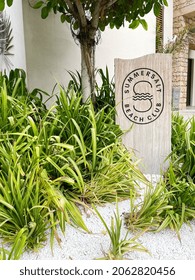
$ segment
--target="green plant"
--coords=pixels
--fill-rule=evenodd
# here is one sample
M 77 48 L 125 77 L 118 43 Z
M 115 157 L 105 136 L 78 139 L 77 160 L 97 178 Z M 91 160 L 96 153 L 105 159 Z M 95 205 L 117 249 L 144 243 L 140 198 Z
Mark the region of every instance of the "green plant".
M 14 245 L 14 241 L 19 231 L 24 229 L 26 238 L 21 250 L 28 248 L 33 249 L 42 245 L 46 238 L 46 231 L 50 228 L 51 236 L 51 244 L 52 246 L 54 235 L 58 240 L 57 229 L 58 224 L 64 233 L 66 222 L 70 223 L 75 226 L 79 226 L 88 231 L 84 223 L 81 215 L 75 201 L 64 196 L 60 190 L 60 185 L 65 182 L 71 184 L 73 180 L 68 175 L 65 171 L 73 172 L 70 167 L 66 165 L 66 170 L 59 167 L 54 161 L 57 155 L 63 157 L 73 152 L 74 148 L 70 145 L 58 142 L 59 136 L 54 134 L 57 125 L 59 121 L 51 109 L 45 113 L 44 117 L 36 116 L 37 111 L 35 104 L 32 108 L 30 103 L 26 103 L 25 100 L 16 99 L 8 95 L 5 80 L 0 94 L 1 112 L 0 155 L 0 236 L 7 242 Z M 61 175 L 56 177 L 54 176 L 56 168 Z
M 26 239 L 21 243 L 22 247 L 16 246 L 17 251 L 22 252 L 28 248 L 35 249 L 43 244 L 47 236 L 46 232 L 49 230 L 51 235 L 50 239 L 51 247 L 55 236 L 59 242 L 57 231 L 58 225 L 64 233 L 67 222 L 88 232 L 88 230 L 83 220 L 78 206 L 87 203 L 102 203 L 115 200 L 116 195 L 120 198 L 128 197 L 129 191 L 135 192 L 136 180 L 147 181 L 137 168 L 136 163 L 132 161 L 132 155 L 123 147 L 120 137 L 122 133 L 118 125 L 116 125 L 112 116 L 112 111 L 107 112 L 107 106 L 95 112 L 91 102 L 83 104 L 81 100 L 81 94 L 71 87 L 66 91 L 61 87 L 57 105 L 47 109 L 38 94 L 39 90 L 33 95 L 29 93 L 25 83 L 25 72 L 16 70 L 7 75 L 0 75 L 0 104 L 1 108 L 0 115 L 0 236 L 14 248 L 14 241 L 21 230 L 25 232 Z M 14 258 L 13 254 L 9 256 L 2 248 L 2 258 Z
M 96 75 L 95 88 L 94 92 L 96 97 L 96 101 L 95 110 L 98 111 L 104 108 L 108 114 L 110 110 L 111 111 L 113 112 L 113 119 L 115 116 L 115 109 L 114 111 L 115 103 L 115 85 L 113 79 L 114 78 L 110 79 L 109 74 L 108 68 L 107 66 L 105 71 L 104 73 L 103 69 L 98 69 L 95 74 Z M 71 79 L 69 82 L 66 90 L 67 94 L 73 90 L 76 94 L 79 99 L 82 95 L 82 81 L 80 73 L 77 70 L 76 73 L 69 71 L 70 77 L 71 75 Z
M 23 228 L 16 234 L 11 250 L 4 249 L 3 247 L 1 248 L 0 249 L 0 260 L 19 260 L 24 250 L 27 237 L 26 231 L 27 230 Z
M 172 159 L 173 159 L 180 156 L 185 154 L 186 148 L 185 137 L 188 125 L 188 121 L 185 121 L 183 116 L 178 113 L 173 113 L 172 116 L 172 127 L 171 136 L 172 154 Z
M 53 237 L 57 235 L 56 226 L 59 224 L 62 231 L 64 232 L 66 222 L 79 226 L 88 231 L 84 223 L 80 213 L 75 203 L 64 196 L 60 190 L 60 184 L 65 181 L 68 182 L 68 176 L 61 176 L 54 180 L 50 179 L 46 169 L 46 163 L 47 159 L 42 151 L 45 143 L 41 143 L 40 139 L 24 133 L 15 133 L 12 138 L 12 134 L 5 135 L 1 140 L 0 151 L 0 164 L 1 168 L 0 177 L 0 234 L 8 243 L 14 243 L 15 236 L 20 229 L 25 229 L 27 237 L 26 239 L 25 248 L 35 248 L 43 244 L 46 238 L 46 230 L 51 229 L 51 245 L 53 242 Z M 12 142 L 14 138 L 14 145 Z
M 112 117 L 112 112 L 106 113 L 106 106 L 96 112 L 91 103 L 81 104 L 81 94 L 78 99 L 74 90 L 67 92 L 61 88 L 58 100 L 57 113 L 58 118 L 64 126 L 59 124 L 59 135 L 60 139 L 70 145 L 74 146 L 74 152 L 69 155 L 68 160 L 69 164 L 74 171 L 72 178 L 77 180 L 74 185 L 67 190 L 74 196 L 76 195 L 81 199 L 90 203 L 95 201 L 98 202 L 109 201 L 114 198 L 116 194 L 123 197 L 128 196 L 130 188 L 134 189 L 136 179 L 147 181 L 136 166 L 136 163 L 132 161 L 132 156 L 123 146 L 120 139 L 122 132 L 117 124 L 116 125 Z M 67 158 L 60 157 L 58 163 L 61 168 L 67 164 Z
M 77 70 L 76 73 L 72 72 L 73 71 L 68 71 L 69 74 L 71 78 L 68 84 L 67 88 L 67 92 L 72 90 L 72 89 L 79 94 L 81 94 L 82 90 L 82 81 L 80 73 Z
M 159 231 L 167 227 L 169 227 L 177 232 L 178 237 L 180 238 L 179 232 L 183 223 L 188 223 L 191 219 L 195 218 L 195 185 L 194 181 L 195 177 L 195 121 L 194 117 L 189 120 L 184 120 L 184 117 L 177 114 L 174 114 L 172 118 L 172 153 L 169 155 L 170 165 L 167 171 L 163 174 L 163 178 L 159 182 L 156 187 L 146 188 L 146 192 L 141 202 L 137 204 L 136 203 L 133 195 L 131 195 L 131 212 L 126 214 L 125 217 L 126 225 L 132 229 L 140 229 L 147 228 L 151 230 Z
M 122 220 L 120 217 L 118 206 L 117 202 L 116 211 L 114 214 L 114 217 L 111 217 L 111 222 L 110 229 L 107 224 L 95 206 L 93 206 L 93 208 L 98 216 L 102 222 L 109 236 L 111 244 L 110 247 L 110 252 L 106 253 L 104 258 L 100 258 L 102 259 L 111 260 L 120 260 L 124 259 L 124 255 L 128 253 L 133 251 L 137 251 L 148 252 L 148 250 L 138 242 L 135 240 L 137 240 L 139 236 L 136 236 L 132 238 L 128 239 L 128 236 L 129 232 L 127 231 L 124 237 L 120 236 L 122 235 Z
M 43 116 L 47 110 L 46 107 L 45 103 L 43 101 L 43 96 L 49 96 L 47 93 L 39 89 L 35 89 L 30 92 L 27 87 L 26 84 L 26 74 L 24 70 L 20 69 L 15 69 L 10 71 L 8 76 L 6 73 L 4 73 L 0 72 L 0 87 L 5 89 L 5 85 L 6 86 L 6 90 L 7 98 L 14 99 L 12 100 L 18 99 L 16 100 L 21 102 L 17 105 L 19 106 L 20 105 L 22 109 L 27 106 L 32 110 L 36 110 L 36 114 L 40 116 Z M 14 112 L 15 111 L 13 111 L 12 116 Z
M 159 183 L 156 187 L 152 186 L 153 185 L 147 186 L 142 200 L 138 203 L 136 203 L 135 197 L 133 193 L 130 194 L 130 213 L 124 213 L 125 222 L 126 226 L 131 230 L 143 229 L 152 230 L 157 230 L 162 222 L 163 220 L 162 213 L 169 209 L 172 209 L 172 206 L 169 205 L 169 193 L 164 184 Z
M 83 196 L 85 200 L 95 203 L 99 203 L 110 202 L 114 201 L 116 196 L 120 198 L 128 198 L 130 189 L 136 196 L 137 190 L 139 187 L 135 180 L 146 182 L 146 180 L 142 173 L 138 169 L 135 162 L 132 161 L 132 155 L 124 148 L 120 142 L 119 142 L 112 145 L 101 150 L 98 155 L 101 159 L 98 169 L 94 173 L 90 180 L 86 182 L 85 189 Z
M 148 27 L 144 16 L 153 10 L 155 16 L 159 15 L 162 6 L 168 6 L 167 0 L 154 0 L 148 1 L 144 0 L 136 1 L 123 1 L 119 0 L 111 1 L 104 1 L 102 2 L 89 0 L 85 1 L 75 0 L 74 1 L 68 0 L 63 1 L 59 0 L 54 1 L 50 0 L 40 1 L 36 0 L 32 7 L 36 9 L 41 9 L 41 16 L 44 20 L 48 17 L 50 13 L 59 14 L 62 23 L 66 22 L 70 25 L 70 29 L 72 33 L 73 38 L 79 43 L 81 51 L 81 64 L 82 92 L 84 101 L 91 97 L 95 105 L 95 95 L 94 91 L 95 85 L 95 47 L 98 43 L 100 39 L 100 34 L 104 31 L 107 26 L 118 29 L 124 26 L 124 22 L 128 22 L 129 28 L 136 29 L 140 24 L 146 31 Z M 5 2 L 8 6 L 12 6 L 14 0 L 0 0 L 0 9 L 2 12 L 5 8 Z
M 169 205 L 173 208 L 164 213 L 164 221 L 160 229 L 168 225 L 177 232 L 179 238 L 179 231 L 183 223 L 188 223 L 191 219 L 195 218 L 195 185 L 193 180 L 188 176 L 178 176 L 178 170 L 176 171 L 173 163 L 171 163 L 169 168 L 165 175 L 164 174 L 164 179 L 162 183 L 166 186 L 166 188 L 170 193 L 168 200 Z
M 0 181 L 0 224 L 1 222 L 0 232 L 1 236 L 8 242 L 14 243 L 15 235 L 22 229 L 26 229 L 26 246 L 32 248 L 45 240 L 45 232 L 48 227 L 49 213 L 49 206 L 46 199 L 43 204 L 42 202 L 44 199 L 41 189 L 41 183 L 38 177 L 38 167 L 33 158 L 29 165 L 29 162 L 25 161 L 26 168 L 33 168 L 30 170 L 25 170 L 24 162 L 22 162 L 21 158 L 18 154 L 17 145 L 12 145 L 9 141 L 6 145 L 1 143 L 0 152 L 1 159 L 0 164 L 1 164 Z
M 170 156 L 171 159 L 173 163 L 174 168 L 174 172 L 178 175 L 176 176 L 186 178 L 191 178 L 193 182 L 195 179 L 195 117 L 192 117 L 192 118 L 188 120 L 184 120 L 183 116 L 181 116 L 177 114 L 173 114 L 172 129 L 172 152 Z
M 192 181 L 188 182 L 184 179 L 177 179 L 171 166 L 169 170 L 166 177 L 159 182 L 156 187 L 151 186 L 147 187 L 142 201 L 136 204 L 135 198 L 131 194 L 131 208 L 130 213 L 125 213 L 124 216 L 126 226 L 131 230 L 145 229 L 154 231 L 158 232 L 168 227 L 176 231 L 179 239 L 180 239 L 179 232 L 183 223 L 188 223 L 191 219 L 195 218 L 195 185 Z
M 107 107 L 107 111 L 108 110 L 115 107 L 115 85 L 113 79 L 110 80 L 108 68 L 106 66 L 105 74 L 104 71 L 102 69 L 98 69 L 97 72 L 98 75 L 100 79 L 100 82 L 96 82 L 96 106 L 98 110 L 99 110 L 106 105 L 110 105 Z M 115 115 L 114 113 L 113 115 Z M 115 114 L 115 111 L 114 112 Z

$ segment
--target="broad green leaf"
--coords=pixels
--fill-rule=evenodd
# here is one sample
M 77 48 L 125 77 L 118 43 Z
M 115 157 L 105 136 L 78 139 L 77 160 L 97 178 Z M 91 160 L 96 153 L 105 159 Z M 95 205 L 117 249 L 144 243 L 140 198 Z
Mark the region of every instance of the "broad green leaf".
M 111 21 L 110 24 L 110 28 L 113 29 L 115 25 L 114 26 L 114 22 Z
M 148 26 L 147 22 L 143 19 L 141 19 L 139 20 L 143 28 L 147 31 L 148 30 Z
M 63 24 L 66 20 L 66 16 L 67 15 L 63 14 L 61 16 L 61 21 Z
M 9 7 L 12 6 L 13 2 L 13 0 L 7 0 L 7 4 Z
M 33 5 L 34 10 L 35 9 L 39 9 L 44 3 L 43 1 L 38 1 L 37 3 Z
M 5 1 L 4 0 L 0 0 L 0 11 L 3 11 L 5 7 Z
M 152 3 L 151 2 L 147 3 L 147 4 L 145 8 L 145 12 L 146 14 L 150 12 L 152 8 Z
M 163 0 L 163 4 L 168 7 L 168 1 L 167 0 Z
M 154 8 L 153 8 L 155 16 L 157 17 L 160 13 L 161 9 L 161 5 L 157 2 L 154 4 Z
M 61 22 L 64 23 L 65 22 L 70 23 L 71 21 L 71 17 L 67 15 L 63 14 L 61 16 Z
M 135 29 L 139 26 L 140 22 L 139 20 L 134 20 L 129 26 L 129 28 Z
M 41 15 L 42 19 L 46 19 L 48 16 L 49 12 L 47 7 L 43 7 L 41 11 Z

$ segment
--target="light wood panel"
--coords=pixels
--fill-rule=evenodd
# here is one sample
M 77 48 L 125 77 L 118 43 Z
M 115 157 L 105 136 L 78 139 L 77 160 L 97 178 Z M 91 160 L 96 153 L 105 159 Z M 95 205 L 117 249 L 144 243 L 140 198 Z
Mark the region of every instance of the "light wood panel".
M 168 162 L 164 163 L 164 161 L 171 151 L 171 108 L 172 80 L 172 60 L 170 54 L 153 54 L 131 60 L 119 59 L 115 59 L 115 73 L 116 95 L 116 105 L 117 113 L 116 120 L 122 130 L 127 131 L 123 137 L 123 143 L 129 150 L 134 149 L 136 156 L 142 160 L 140 165 L 143 172 L 153 174 L 159 174 L 168 167 Z M 128 131 L 127 130 L 133 125 L 132 130 Z

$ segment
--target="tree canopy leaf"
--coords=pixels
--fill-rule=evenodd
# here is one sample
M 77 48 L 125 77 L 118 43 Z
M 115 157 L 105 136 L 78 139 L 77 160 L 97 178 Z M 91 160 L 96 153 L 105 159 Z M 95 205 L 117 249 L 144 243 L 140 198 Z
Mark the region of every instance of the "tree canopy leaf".
M 12 6 L 13 2 L 13 0 L 7 0 L 7 4 L 9 7 Z
M 48 17 L 49 13 L 47 6 L 46 6 L 44 7 L 43 7 L 41 11 L 41 15 L 42 19 L 46 19 Z
M 5 7 L 5 1 L 4 0 L 0 0 L 0 11 L 3 11 Z
M 148 13 L 153 10 L 155 16 L 158 16 L 160 12 L 162 6 L 168 6 L 168 0 L 134 0 L 130 1 L 124 0 L 115 0 L 117 1 L 110 0 L 106 1 L 82 0 L 42 0 L 44 1 L 36 0 L 33 8 L 37 9 L 41 8 L 41 16 L 43 19 L 47 18 L 50 12 L 59 13 L 61 14 L 61 21 L 62 23 L 66 22 L 70 24 L 71 22 L 71 18 L 74 18 L 76 22 L 82 25 L 91 24 L 92 28 L 99 28 L 103 31 L 107 25 L 111 28 L 115 28 L 114 27 L 118 29 L 123 26 L 125 22 L 129 22 L 129 27 L 135 29 L 141 24 L 146 31 L 147 29 L 147 25 L 144 16 Z M 0 12 L 5 8 L 5 0 L 0 0 Z M 6 0 L 7 5 L 10 6 L 13 4 L 13 0 Z M 79 25 L 78 28 L 82 28 Z
M 40 1 L 36 2 L 33 6 L 34 9 L 38 9 L 41 8 L 44 3 L 43 1 Z

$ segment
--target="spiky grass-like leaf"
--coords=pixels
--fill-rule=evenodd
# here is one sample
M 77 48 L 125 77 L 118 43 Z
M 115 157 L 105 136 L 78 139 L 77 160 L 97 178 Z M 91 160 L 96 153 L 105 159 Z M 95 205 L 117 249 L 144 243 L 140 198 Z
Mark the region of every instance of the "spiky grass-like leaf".
M 93 204 L 93 208 L 97 215 L 100 219 L 104 226 L 109 236 L 111 244 L 110 245 L 110 252 L 106 253 L 104 258 L 100 258 L 103 259 L 116 260 L 120 260 L 124 259 L 124 255 L 130 252 L 134 251 L 138 251 L 147 252 L 148 254 L 148 250 L 138 242 L 137 241 L 137 240 L 140 235 L 134 236 L 135 237 L 129 239 L 128 236 L 128 230 L 126 233 L 124 237 L 122 237 L 122 220 L 120 217 L 118 206 L 118 202 L 116 202 L 116 212 L 114 213 L 114 217 L 111 217 L 111 221 L 110 228 L 100 213 L 94 205 Z

